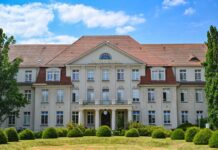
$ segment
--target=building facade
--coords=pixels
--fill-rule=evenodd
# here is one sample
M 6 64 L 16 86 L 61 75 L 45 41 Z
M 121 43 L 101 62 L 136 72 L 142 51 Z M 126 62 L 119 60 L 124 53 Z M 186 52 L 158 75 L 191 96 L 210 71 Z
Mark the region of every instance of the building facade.
M 128 36 L 84 36 L 72 44 L 68 45 L 12 45 L 9 55 L 11 60 L 20 56 L 23 60 L 16 78 L 21 91 L 30 102 L 30 104 L 20 110 L 20 117 L 16 118 L 12 113 L 2 125 L 2 127 L 13 126 L 17 128 L 28 128 L 37 131 L 49 126 L 60 127 L 64 126 L 69 122 L 78 123 L 90 128 L 97 128 L 101 125 L 107 125 L 114 129 L 122 127 L 127 127 L 128 122 L 134 121 L 141 122 L 146 125 L 154 125 L 163 126 L 167 128 L 175 128 L 180 124 L 188 122 L 196 124 L 198 119 L 207 117 L 207 108 L 204 90 L 205 79 L 204 76 L 204 69 L 201 64 L 205 60 L 206 46 L 203 44 L 140 44 L 132 38 Z

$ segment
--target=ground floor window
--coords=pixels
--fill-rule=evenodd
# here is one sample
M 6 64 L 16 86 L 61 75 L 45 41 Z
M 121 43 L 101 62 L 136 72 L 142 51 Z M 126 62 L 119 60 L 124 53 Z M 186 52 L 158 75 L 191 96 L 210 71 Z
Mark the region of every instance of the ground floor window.
M 182 111 L 181 114 L 182 123 L 188 123 L 188 111 Z
M 48 125 L 48 111 L 42 111 L 41 114 L 41 125 Z
M 56 124 L 59 125 L 63 125 L 63 111 L 57 111 L 56 114 Z
M 152 111 L 148 111 L 148 120 L 150 125 L 154 125 L 155 123 L 155 111 L 151 110 Z
M 72 114 L 72 122 L 78 124 L 79 114 L 77 111 L 73 111 Z
M 15 125 L 15 113 L 11 113 L 8 117 L 8 125 Z
M 29 126 L 30 124 L 30 112 L 24 112 L 24 120 L 23 125 L 25 126 Z
M 164 124 L 170 124 L 171 123 L 170 116 L 170 112 L 171 111 L 168 110 L 164 111 Z
M 94 112 L 87 112 L 87 124 L 89 125 L 93 125 L 94 123 Z
M 139 122 L 140 120 L 140 111 L 133 111 L 132 113 L 134 123 L 135 122 Z

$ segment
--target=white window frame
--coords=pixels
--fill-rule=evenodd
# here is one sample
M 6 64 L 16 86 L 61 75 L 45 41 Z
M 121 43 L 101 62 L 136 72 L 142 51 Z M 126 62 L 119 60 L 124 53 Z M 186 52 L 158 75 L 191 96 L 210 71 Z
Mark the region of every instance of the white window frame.
M 95 121 L 94 114 L 94 112 L 87 112 L 87 125 L 89 126 L 93 126 Z
M 72 74 L 71 79 L 72 77 L 72 81 L 79 81 L 79 69 L 74 69 L 73 71 L 72 69 Z
M 148 97 L 148 102 L 151 103 L 155 102 L 155 89 L 151 88 L 150 87 L 147 91 L 148 95 L 147 99 Z
M 202 74 L 202 70 L 200 69 L 195 69 L 195 81 L 202 81 L 201 74 Z
M 48 111 L 41 111 L 41 125 L 48 125 Z
M 117 101 L 124 101 L 124 89 L 120 88 L 118 89 L 117 90 Z
M 171 124 L 171 111 L 169 110 L 164 110 L 163 114 L 164 112 L 164 119 L 163 117 L 164 121 L 165 126 L 166 125 Z
M 102 100 L 105 101 L 109 101 L 109 89 L 107 87 L 106 89 L 102 89 Z
M 138 81 L 139 79 L 139 75 L 140 77 L 139 73 L 139 69 L 132 69 L 132 80 L 134 81 Z
M 63 103 L 64 101 L 64 90 L 62 89 L 57 89 L 57 103 Z
M 94 70 L 93 69 L 89 69 L 87 72 L 87 80 L 90 81 L 94 81 Z
M 170 88 L 164 88 L 163 91 L 163 95 L 162 99 L 163 97 L 163 102 L 170 102 L 171 101 L 170 96 Z M 166 94 L 166 98 L 164 98 L 164 92 Z
M 48 89 L 42 89 L 41 94 L 42 92 L 42 101 L 40 102 L 44 103 L 48 103 L 49 91 Z
M 105 81 L 109 81 L 109 69 L 103 69 L 102 72 L 102 80 Z
M 188 111 L 181 111 L 181 122 L 182 124 L 190 122 L 188 120 Z
M 94 89 L 87 89 L 87 101 L 89 102 L 93 102 L 95 97 L 95 94 Z
M 204 99 L 203 98 L 203 90 L 201 89 L 196 89 L 195 92 L 195 96 L 197 104 L 198 103 L 202 103 Z
M 64 121 L 64 112 L 62 111 L 56 111 L 56 125 L 63 125 Z
M 133 111 L 132 114 L 133 122 L 140 122 L 140 111 Z
M 151 80 L 159 81 L 163 81 L 167 79 L 166 78 L 165 68 L 151 68 Z
M 204 114 L 203 110 L 197 110 L 196 113 L 197 120 L 200 119 L 204 118 Z
M 76 124 L 80 123 L 79 122 L 79 112 L 77 111 L 72 111 L 72 122 Z
M 180 81 L 187 81 L 187 70 L 185 69 L 180 69 L 179 72 Z
M 117 69 L 117 80 L 119 81 L 123 81 L 124 79 L 124 69 Z
M 155 111 L 153 110 L 149 110 L 148 113 L 148 121 L 149 125 L 155 125 L 156 124 Z
M 32 70 L 25 70 L 25 82 L 32 82 Z
M 134 88 L 133 90 L 132 88 L 132 101 L 135 102 L 139 102 L 140 98 L 140 93 L 139 89 Z
M 8 115 L 8 125 L 10 126 L 14 126 L 16 123 L 16 118 L 15 113 L 10 113 L 12 114 Z
M 184 89 L 183 89 L 181 90 L 180 91 L 180 101 L 183 103 L 188 102 L 188 90 Z M 182 100 L 182 99 L 182 94 L 183 92 L 184 100 Z
M 32 98 L 32 91 L 30 90 L 25 90 L 24 93 L 25 98 L 30 102 Z
M 31 115 L 30 117 L 30 112 L 26 112 L 22 113 L 24 114 L 24 118 L 23 122 L 24 120 L 23 125 L 26 126 L 30 126 L 30 119 Z
M 79 102 L 79 89 L 73 89 L 72 92 L 72 102 Z M 75 96 L 75 100 L 74 98 Z
M 60 81 L 60 72 L 61 72 L 59 68 L 48 68 L 50 69 L 46 69 L 46 81 Z

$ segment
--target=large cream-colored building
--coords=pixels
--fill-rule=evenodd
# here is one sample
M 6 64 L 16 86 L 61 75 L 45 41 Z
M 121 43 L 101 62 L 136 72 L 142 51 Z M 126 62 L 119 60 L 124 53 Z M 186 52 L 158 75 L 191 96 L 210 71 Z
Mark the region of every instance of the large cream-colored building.
M 21 90 L 30 102 L 26 107 L 21 109 L 19 118 L 17 119 L 12 113 L 1 127 L 14 126 L 17 128 L 29 128 L 33 130 L 41 130 L 46 127 L 50 126 L 59 127 L 64 126 L 71 121 L 75 123 L 82 124 L 87 127 L 93 127 L 97 128 L 101 125 L 108 125 L 113 129 L 120 127 L 126 127 L 128 122 L 133 121 L 141 122 L 146 125 L 159 125 L 168 128 L 175 128 L 180 124 L 188 122 L 195 124 L 198 118 L 202 118 L 207 116 L 207 108 L 204 91 L 204 69 L 201 64 L 205 58 L 206 46 L 203 44 L 140 44 L 132 38 L 128 36 L 83 36 L 71 45 L 12 45 L 9 53 L 11 61 L 16 57 L 21 57 L 23 60 L 17 75 L 17 81 Z

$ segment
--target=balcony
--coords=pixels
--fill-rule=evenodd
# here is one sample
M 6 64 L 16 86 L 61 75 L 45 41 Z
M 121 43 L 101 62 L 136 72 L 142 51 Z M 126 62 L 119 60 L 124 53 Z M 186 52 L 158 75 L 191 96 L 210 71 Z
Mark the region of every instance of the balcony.
M 95 103 L 95 101 L 93 100 L 85 100 L 84 102 L 83 100 L 83 105 L 94 105 Z
M 128 100 L 117 100 L 116 99 L 115 104 L 119 105 L 123 105 L 128 104 Z
M 111 105 L 112 104 L 112 100 L 100 100 L 100 103 L 98 104 L 103 105 Z
M 99 100 L 101 101 L 97 100 L 84 100 L 82 104 L 85 105 L 127 105 L 128 104 L 128 100 L 113 100 L 115 101 L 109 100 Z

